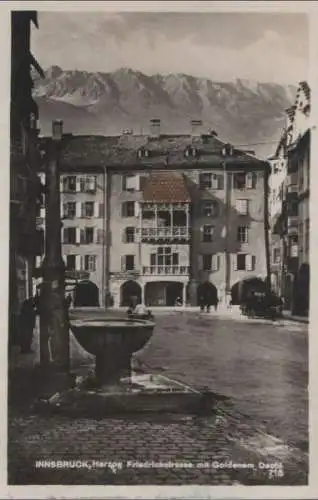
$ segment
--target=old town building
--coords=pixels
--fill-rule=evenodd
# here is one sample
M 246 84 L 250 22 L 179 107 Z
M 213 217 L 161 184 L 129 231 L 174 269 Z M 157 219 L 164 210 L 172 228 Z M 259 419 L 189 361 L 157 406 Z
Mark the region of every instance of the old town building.
M 95 284 L 100 306 L 106 302 L 115 306 L 127 306 L 133 294 L 148 306 L 174 306 L 177 299 L 184 304 L 196 305 L 202 285 L 216 292 L 221 303 L 232 298 L 234 304 L 238 301 L 239 284 L 247 279 L 264 280 L 268 277 L 267 244 L 267 187 L 269 168 L 268 164 L 219 140 L 216 133 L 202 133 L 202 122 L 192 121 L 189 135 L 166 135 L 161 132 L 160 120 L 151 120 L 149 135 L 134 135 L 129 129 L 116 137 L 88 136 L 75 136 L 66 144 L 61 157 L 61 196 L 63 252 L 69 276 L 73 273 L 74 279 L 86 281 L 90 296 L 92 291 L 91 281 Z
M 271 162 L 284 162 L 283 180 L 280 186 L 281 197 L 279 210 L 273 219 L 272 230 L 272 256 L 274 260 L 275 244 L 280 247 L 280 260 L 279 264 L 273 260 L 271 264 L 272 272 L 277 272 L 280 292 L 284 298 L 286 307 L 299 314 L 307 314 L 309 307 L 309 219 L 310 153 L 310 88 L 306 82 L 301 82 L 298 87 L 294 105 L 286 111 L 286 125 L 277 152 L 276 158 Z M 275 193 L 271 192 L 272 200 Z
M 40 75 L 44 76 L 40 67 L 30 51 L 30 34 L 32 22 L 37 28 L 37 13 L 32 11 L 12 11 L 11 16 L 11 92 L 10 115 L 10 219 L 9 298 L 10 307 L 9 322 L 10 338 L 13 339 L 16 328 L 16 319 L 21 303 L 32 291 L 32 277 L 35 255 L 41 250 L 42 238 L 36 227 L 36 204 L 41 201 L 41 187 L 36 174 L 38 157 L 37 142 L 38 133 L 37 124 L 38 112 L 36 104 L 32 98 L 32 87 L 31 68 L 35 69 Z

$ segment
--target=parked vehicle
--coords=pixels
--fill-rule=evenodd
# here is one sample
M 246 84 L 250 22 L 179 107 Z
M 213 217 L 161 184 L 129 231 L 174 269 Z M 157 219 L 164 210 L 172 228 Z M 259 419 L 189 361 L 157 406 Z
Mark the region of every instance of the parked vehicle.
M 272 292 L 254 292 L 241 303 L 240 307 L 242 314 L 246 315 L 249 317 L 260 317 L 264 318 L 275 319 L 282 316 L 283 308 L 283 302 L 281 298 Z

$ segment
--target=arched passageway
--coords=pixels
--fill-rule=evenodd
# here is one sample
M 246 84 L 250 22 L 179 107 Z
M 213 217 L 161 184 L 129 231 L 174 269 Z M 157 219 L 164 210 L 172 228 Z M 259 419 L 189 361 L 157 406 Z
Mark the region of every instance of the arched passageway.
M 99 307 L 99 289 L 96 284 L 88 280 L 83 280 L 75 285 L 74 290 L 74 307 Z
M 183 283 L 179 282 L 167 282 L 162 281 L 158 282 L 152 282 L 146 283 L 145 288 L 145 304 L 152 307 L 159 306 L 167 306 L 172 307 L 176 305 L 177 298 L 182 300 L 183 294 Z
M 266 292 L 266 282 L 259 278 L 249 278 L 244 280 L 243 280 L 234 284 L 231 289 L 231 299 L 232 305 L 238 305 L 252 294 L 252 292 Z
M 120 305 L 124 307 L 128 307 L 131 305 L 132 297 L 136 297 L 136 302 L 137 304 L 141 303 L 141 286 L 136 282 L 131 280 L 126 282 L 121 286 L 121 294 Z
M 209 282 L 199 283 L 197 290 L 197 304 L 200 305 L 200 304 L 213 305 L 217 303 L 218 297 L 218 293 L 217 289 L 213 283 Z

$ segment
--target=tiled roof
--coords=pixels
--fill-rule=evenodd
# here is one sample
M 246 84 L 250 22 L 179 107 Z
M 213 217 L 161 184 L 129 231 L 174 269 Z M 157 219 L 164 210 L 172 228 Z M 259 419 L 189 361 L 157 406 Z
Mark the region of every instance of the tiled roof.
M 191 199 L 188 191 L 186 185 L 183 175 L 167 171 L 165 172 L 161 172 L 153 173 L 147 180 L 143 189 L 143 201 L 167 203 L 187 202 Z
M 221 153 L 225 143 L 213 136 L 193 137 L 189 135 L 163 135 L 158 137 L 127 135 L 120 136 L 72 136 L 65 139 L 62 149 L 61 164 L 62 168 L 70 167 L 75 169 L 105 166 L 124 170 L 128 168 L 163 168 L 167 166 L 183 168 L 219 167 L 225 159 Z M 263 161 L 242 151 L 234 149 L 233 156 L 226 158 L 227 164 L 241 164 L 263 169 L 265 165 Z M 185 155 L 185 150 L 192 145 L 198 153 L 195 157 Z M 142 148 L 148 151 L 147 156 L 139 157 L 138 152 Z

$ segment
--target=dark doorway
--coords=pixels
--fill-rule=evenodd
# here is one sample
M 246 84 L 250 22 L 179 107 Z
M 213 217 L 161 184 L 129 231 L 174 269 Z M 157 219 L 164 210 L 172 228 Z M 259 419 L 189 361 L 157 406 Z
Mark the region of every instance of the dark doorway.
M 299 269 L 297 277 L 295 281 L 295 286 L 294 291 L 295 289 L 294 298 L 295 296 L 294 305 L 294 314 L 298 314 L 302 316 L 307 316 L 309 312 L 309 293 L 310 281 L 309 264 L 302 264 Z
M 121 286 L 121 300 L 120 302 L 121 306 L 125 307 L 129 307 L 131 304 L 132 297 L 136 297 L 137 299 L 137 303 L 140 304 L 141 302 L 141 288 L 139 284 L 136 282 L 131 280 L 126 282 Z
M 258 278 L 249 278 L 238 282 L 232 286 L 231 291 L 231 299 L 232 305 L 238 305 L 245 300 L 254 292 L 266 292 L 266 283 L 262 279 Z
M 217 303 L 218 296 L 218 292 L 216 287 L 210 282 L 199 283 L 197 290 L 197 305 L 204 304 L 209 305 L 213 305 Z
M 96 284 L 88 280 L 79 282 L 75 285 L 74 292 L 74 307 L 99 307 L 99 290 Z
M 178 298 L 182 300 L 183 283 L 179 282 L 151 282 L 146 284 L 145 289 L 145 301 L 147 306 L 163 306 L 174 307 Z

